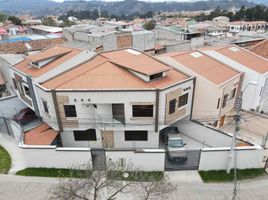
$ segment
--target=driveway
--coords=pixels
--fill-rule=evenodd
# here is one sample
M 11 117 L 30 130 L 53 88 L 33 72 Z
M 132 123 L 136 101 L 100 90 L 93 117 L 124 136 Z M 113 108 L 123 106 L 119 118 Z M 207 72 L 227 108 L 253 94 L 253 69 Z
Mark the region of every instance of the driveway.
M 12 200 L 16 199 L 23 200 L 45 200 L 49 199 L 50 193 L 49 195 L 50 188 L 57 184 L 58 180 L 53 178 L 25 177 L 16 176 L 10 175 L 0 175 L 0 194 L 1 200 Z M 186 172 L 173 172 L 172 176 L 174 177 L 174 173 L 181 173 L 177 176 L 183 178 L 179 180 L 173 179 L 172 181 L 176 183 L 178 187 L 177 190 L 169 194 L 167 199 L 172 200 L 226 200 L 231 199 L 232 193 L 232 184 L 205 184 L 199 181 L 201 180 L 194 175 Z M 249 200 L 262 200 L 267 199 L 268 193 L 267 187 L 268 183 L 268 179 L 261 180 L 257 180 L 238 183 L 239 193 L 238 199 Z M 137 195 L 134 190 L 132 194 L 128 194 L 127 200 L 137 200 Z M 116 200 L 125 200 L 127 196 L 122 196 Z

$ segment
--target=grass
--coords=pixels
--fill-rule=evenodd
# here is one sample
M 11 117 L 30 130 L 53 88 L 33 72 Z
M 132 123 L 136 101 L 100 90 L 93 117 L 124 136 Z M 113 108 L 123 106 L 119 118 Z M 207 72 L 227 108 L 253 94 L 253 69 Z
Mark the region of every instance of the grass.
M 86 172 L 82 170 L 77 170 L 58 168 L 27 168 L 17 172 L 16 175 L 26 176 L 30 176 L 47 177 L 54 177 L 63 178 L 74 177 L 81 178 L 86 175 Z
M 229 175 L 228 173 L 227 175 L 226 170 L 213 170 L 209 171 L 199 171 L 199 173 L 202 179 L 205 183 L 216 182 L 229 182 L 233 181 L 233 171 L 232 169 Z M 239 180 L 243 180 L 250 179 L 265 175 L 267 173 L 263 170 L 265 169 L 243 169 L 241 170 L 237 170 L 237 179 Z
M 49 177 L 62 177 L 66 178 L 71 177 L 82 178 L 87 177 L 89 176 L 88 171 L 78 170 L 67 169 L 55 168 L 27 168 L 17 172 L 16 175 L 27 176 Z M 164 177 L 164 173 L 160 171 L 146 172 L 140 171 L 138 172 L 128 172 L 129 177 L 125 178 L 124 177 L 124 172 L 117 172 L 113 173 L 111 172 L 110 176 L 108 172 L 108 178 L 114 179 L 115 180 L 136 181 L 159 181 L 163 179 Z
M 11 167 L 11 158 L 8 152 L 1 146 L 0 147 L 0 174 L 7 174 Z

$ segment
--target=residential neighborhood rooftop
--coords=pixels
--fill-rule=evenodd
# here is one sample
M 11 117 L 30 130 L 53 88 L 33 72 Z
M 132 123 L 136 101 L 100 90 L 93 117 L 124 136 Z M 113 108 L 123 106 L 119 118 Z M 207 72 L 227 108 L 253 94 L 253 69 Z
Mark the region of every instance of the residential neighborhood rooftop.
M 87 62 L 48 81 L 42 84 L 43 87 L 51 89 L 53 88 L 62 89 L 110 89 L 148 89 L 163 88 L 180 82 L 189 78 L 188 76 L 178 71 L 143 53 L 130 49 L 126 49 L 99 54 L 95 57 Z M 159 72 L 167 71 L 166 76 L 152 81 L 147 82 L 135 75 L 130 70 L 134 70 L 139 73 L 146 74 L 160 73 Z
M 268 59 L 268 39 L 265 40 L 257 44 L 251 48 L 249 50 L 254 53 Z

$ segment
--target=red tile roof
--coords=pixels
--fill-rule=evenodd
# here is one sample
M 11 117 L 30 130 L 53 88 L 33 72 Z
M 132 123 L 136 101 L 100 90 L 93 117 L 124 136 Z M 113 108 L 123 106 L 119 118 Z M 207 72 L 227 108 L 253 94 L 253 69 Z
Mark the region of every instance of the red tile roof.
M 113 55 L 112 52 L 99 54 L 94 58 L 87 62 L 44 83 L 42 85 L 43 87 L 51 89 L 55 88 L 58 89 L 72 89 L 76 90 L 83 89 L 103 89 L 101 90 L 108 89 L 148 89 L 163 88 L 180 82 L 189 78 L 189 77 L 184 74 L 165 65 L 153 58 L 143 53 L 142 52 L 143 56 L 139 55 L 142 59 L 137 61 L 138 65 L 134 65 L 142 69 L 147 67 L 151 69 L 150 72 L 154 71 L 159 72 L 159 66 L 161 66 L 160 69 L 169 69 L 166 76 L 162 78 L 147 82 L 143 80 L 129 71 L 128 69 L 132 69 L 133 64 L 134 60 L 133 60 L 132 56 L 127 56 L 132 61 L 128 63 L 124 59 L 124 66 L 117 64 L 114 60 L 118 58 L 119 55 L 123 55 L 119 52 L 115 51 Z M 154 70 L 154 66 L 158 69 Z M 112 56 L 115 55 L 115 58 Z M 130 65 L 131 67 L 127 66 Z
M 268 39 L 267 39 L 263 41 L 250 48 L 249 50 L 254 53 L 267 59 L 268 59 Z
M 45 123 L 43 123 L 41 124 L 35 128 L 29 131 L 24 134 L 24 144 L 29 145 L 51 145 L 53 141 L 54 141 L 58 134 L 59 133 L 55 131 Z

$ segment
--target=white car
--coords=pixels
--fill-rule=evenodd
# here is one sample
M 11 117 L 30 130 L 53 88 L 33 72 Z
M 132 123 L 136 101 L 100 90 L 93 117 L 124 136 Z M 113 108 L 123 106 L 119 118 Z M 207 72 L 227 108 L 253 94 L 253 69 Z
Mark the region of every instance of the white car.
M 185 147 L 186 144 L 184 142 L 177 128 L 178 127 L 168 127 L 161 131 L 161 135 L 163 136 L 163 141 L 165 142 L 166 148 L 165 146 L 167 153 L 169 161 L 170 160 L 179 161 L 183 161 L 187 160 L 187 153 Z

